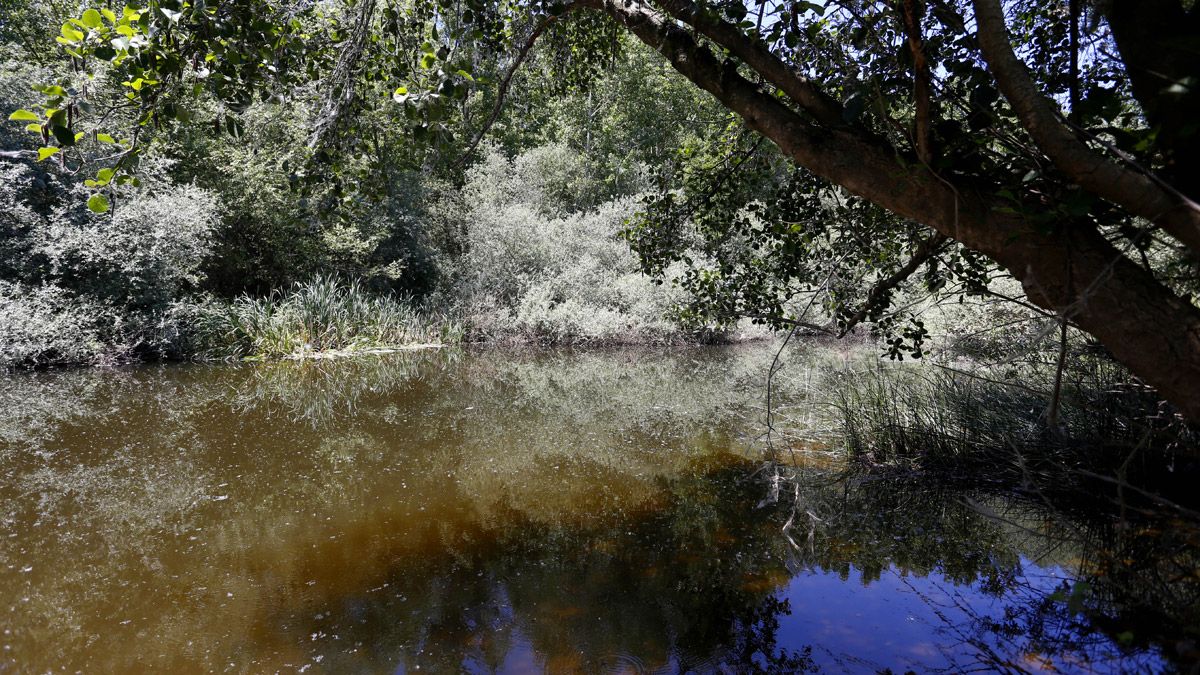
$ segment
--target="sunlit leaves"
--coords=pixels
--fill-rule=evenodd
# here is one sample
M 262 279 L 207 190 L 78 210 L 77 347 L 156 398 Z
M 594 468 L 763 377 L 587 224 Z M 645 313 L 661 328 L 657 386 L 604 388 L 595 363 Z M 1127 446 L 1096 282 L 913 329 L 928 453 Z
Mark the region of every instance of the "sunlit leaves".
M 68 23 L 61 26 L 61 35 L 57 39 L 61 44 L 70 45 L 75 45 L 80 43 L 84 38 L 85 34 Z
M 92 195 L 88 200 L 87 203 L 88 208 L 93 212 L 99 214 L 107 212 L 110 209 L 109 199 L 102 194 L 97 193 Z
M 102 24 L 102 16 L 99 11 L 92 9 L 88 9 L 83 14 L 81 20 L 84 25 L 89 28 L 99 28 Z

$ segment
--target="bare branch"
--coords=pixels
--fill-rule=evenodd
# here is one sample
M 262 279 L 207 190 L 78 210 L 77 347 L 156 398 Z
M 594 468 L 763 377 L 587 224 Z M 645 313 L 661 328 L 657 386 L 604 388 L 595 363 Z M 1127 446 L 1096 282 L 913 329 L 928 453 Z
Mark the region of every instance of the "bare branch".
M 799 74 L 769 50 L 760 40 L 750 37 L 738 27 L 713 16 L 710 12 L 705 12 L 689 0 L 662 0 L 659 4 L 670 16 L 691 26 L 702 34 L 720 44 L 781 90 L 792 100 L 819 122 L 828 126 L 846 126 L 841 104 L 818 88 L 814 83 Z
M 512 79 L 520 67 L 524 63 L 536 42 L 548 27 L 556 20 L 557 16 L 550 16 L 539 23 L 534 29 L 518 53 L 512 65 L 501 82 L 497 94 L 496 101 L 488 118 L 462 154 L 451 166 L 456 169 L 462 166 L 470 157 L 498 118 L 503 108 Z
M 935 232 L 932 236 L 922 241 L 908 262 L 893 274 L 875 284 L 869 292 L 866 303 L 850 318 L 842 329 L 839 336 L 844 336 L 858 324 L 868 317 L 888 296 L 893 289 L 913 274 L 926 262 L 939 252 L 948 239 L 945 235 Z
M 933 153 L 931 127 L 932 121 L 931 86 L 931 74 L 925 52 L 921 26 L 924 7 L 922 0 L 902 0 L 902 12 L 904 20 L 906 37 L 913 56 L 915 115 L 915 143 L 919 159 L 928 166 L 933 162 Z
M 16 160 L 31 159 L 37 156 L 36 152 L 28 150 L 0 150 L 0 159 Z

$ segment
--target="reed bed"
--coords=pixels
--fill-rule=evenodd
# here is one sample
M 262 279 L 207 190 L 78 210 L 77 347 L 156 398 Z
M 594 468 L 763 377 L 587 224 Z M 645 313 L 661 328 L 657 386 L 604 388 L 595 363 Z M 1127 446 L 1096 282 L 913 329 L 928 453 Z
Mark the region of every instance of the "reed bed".
M 423 313 L 404 297 L 372 293 L 355 280 L 344 281 L 333 276 L 319 276 L 309 281 L 296 284 L 289 290 L 262 297 L 243 296 L 229 302 L 211 302 L 200 307 L 193 331 L 194 352 L 206 358 L 276 358 L 337 351 L 360 351 L 410 346 L 420 344 L 448 344 L 460 341 L 463 331 L 456 323 L 444 317 Z

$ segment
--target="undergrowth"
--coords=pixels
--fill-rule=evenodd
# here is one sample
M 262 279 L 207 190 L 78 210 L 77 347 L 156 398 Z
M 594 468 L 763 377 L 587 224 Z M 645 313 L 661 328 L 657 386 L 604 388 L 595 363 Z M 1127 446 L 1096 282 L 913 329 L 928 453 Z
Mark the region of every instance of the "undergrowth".
M 275 292 L 264 297 L 243 296 L 229 302 L 211 301 L 197 306 L 192 328 L 192 352 L 203 358 L 280 357 L 341 350 L 353 351 L 433 343 L 442 344 L 460 342 L 463 331 L 451 320 L 422 312 L 404 298 L 371 293 L 354 280 L 344 282 L 332 276 L 318 276 L 310 281 L 296 283 L 288 292 Z
M 1108 479 L 1143 481 L 1143 485 L 1167 488 L 1177 463 L 1186 463 L 1198 441 L 1196 431 L 1115 362 L 1103 355 L 1074 352 L 1064 372 L 1058 417 L 1053 423 L 1047 418 L 1053 389 L 1053 368 L 1041 367 L 999 369 L 976 365 L 846 367 L 827 378 L 830 408 L 848 457 L 859 465 L 873 468 L 886 467 L 963 475 L 1018 486 L 1068 480 L 1075 482 L 1102 474 Z

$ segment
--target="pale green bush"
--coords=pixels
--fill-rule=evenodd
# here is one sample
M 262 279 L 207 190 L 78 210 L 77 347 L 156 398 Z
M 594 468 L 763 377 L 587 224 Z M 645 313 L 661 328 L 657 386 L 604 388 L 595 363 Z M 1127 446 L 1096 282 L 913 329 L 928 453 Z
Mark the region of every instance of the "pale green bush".
M 557 344 L 650 342 L 682 341 L 694 337 L 669 317 L 682 296 L 671 284 L 657 284 L 641 273 L 637 259 L 619 235 L 625 220 L 637 208 L 633 198 L 614 199 L 586 211 L 573 210 L 571 194 L 589 194 L 596 186 L 589 183 L 583 158 L 561 145 L 536 150 L 509 161 L 493 148 L 470 174 L 465 190 L 466 253 L 460 260 L 454 292 L 475 338 L 491 340 L 512 339 Z
M 114 344 L 113 336 L 120 333 L 120 320 L 111 309 L 56 286 L 28 286 L 0 280 L 0 367 L 57 363 L 95 363 L 112 358 L 125 350 Z
M 211 233 L 218 221 L 216 200 L 210 193 L 193 186 L 173 185 L 163 178 L 163 166 L 150 163 L 145 172 L 145 187 L 119 189 L 108 214 L 94 214 L 85 207 L 86 198 L 74 178 L 57 172 L 51 163 L 35 164 L 23 161 L 0 161 L 0 228 L 0 281 L 3 285 L 0 315 L 0 366 L 90 363 L 128 359 L 140 354 L 174 352 L 178 329 L 177 301 L 197 287 L 200 266 L 211 249 Z
M 49 268 L 47 277 L 59 284 L 73 283 L 80 292 L 93 295 L 114 305 L 131 309 L 159 310 L 200 282 L 199 268 L 209 250 L 211 233 L 217 222 L 215 201 L 211 194 L 193 186 L 174 186 L 166 185 L 132 193 L 128 198 L 116 202 L 112 214 L 85 218 L 74 218 L 62 211 L 51 217 L 36 233 L 31 254 L 45 259 Z

